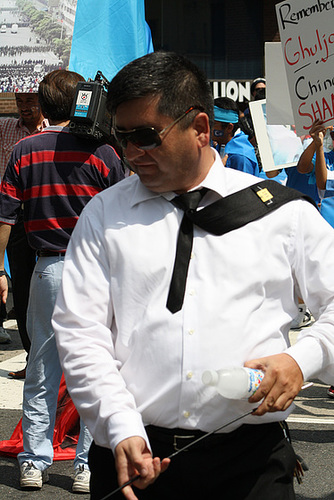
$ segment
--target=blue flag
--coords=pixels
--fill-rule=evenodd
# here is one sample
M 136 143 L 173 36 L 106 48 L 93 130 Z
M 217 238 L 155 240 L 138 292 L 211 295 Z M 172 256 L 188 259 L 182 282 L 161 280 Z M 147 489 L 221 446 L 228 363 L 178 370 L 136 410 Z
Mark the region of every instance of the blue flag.
M 115 76 L 117 72 L 129 62 L 148 53 L 153 52 L 153 47 L 150 29 L 145 20 L 145 9 L 144 0 L 78 0 L 77 5 L 69 67 L 70 71 L 76 71 L 86 79 L 94 79 L 99 69 L 109 81 Z

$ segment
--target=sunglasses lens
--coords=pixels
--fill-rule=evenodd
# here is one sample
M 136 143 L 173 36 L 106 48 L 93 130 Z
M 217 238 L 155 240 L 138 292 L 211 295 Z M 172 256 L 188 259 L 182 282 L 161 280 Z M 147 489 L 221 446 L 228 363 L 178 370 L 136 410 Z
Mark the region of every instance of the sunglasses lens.
M 151 128 L 144 128 L 142 129 L 138 129 L 132 132 L 115 131 L 115 136 L 117 140 L 124 149 L 127 147 L 127 143 L 129 142 L 139 148 L 144 150 L 148 150 L 153 149 L 161 144 L 161 140 L 159 134 L 155 129 Z
M 144 129 L 139 129 L 135 131 L 131 134 L 129 134 L 128 140 L 136 146 L 142 149 L 148 150 L 156 147 L 161 144 L 161 140 L 159 134 L 155 129 L 151 128 L 142 128 Z

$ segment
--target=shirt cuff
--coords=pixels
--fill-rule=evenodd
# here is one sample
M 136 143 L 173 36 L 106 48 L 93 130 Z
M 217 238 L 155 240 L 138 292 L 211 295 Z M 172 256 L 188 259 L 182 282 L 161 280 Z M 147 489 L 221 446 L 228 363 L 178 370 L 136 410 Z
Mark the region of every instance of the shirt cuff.
M 148 447 L 151 451 L 150 445 L 140 413 L 134 412 L 120 412 L 111 416 L 108 420 L 108 435 L 110 446 L 113 452 L 114 452 L 117 445 L 122 441 L 128 438 L 136 436 L 142 437 L 146 442 Z
M 300 368 L 303 374 L 304 381 L 308 380 L 316 375 L 323 370 L 324 357 L 322 348 L 317 339 L 313 337 L 309 336 L 303 338 L 299 340 L 292 346 L 285 351 L 288 354 L 296 361 Z

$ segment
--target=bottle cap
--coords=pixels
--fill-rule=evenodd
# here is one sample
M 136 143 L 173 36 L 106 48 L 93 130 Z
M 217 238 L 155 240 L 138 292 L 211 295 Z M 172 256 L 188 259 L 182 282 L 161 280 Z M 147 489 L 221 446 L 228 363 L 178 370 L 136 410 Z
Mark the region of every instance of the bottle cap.
M 202 380 L 203 384 L 208 385 L 216 385 L 218 382 L 219 377 L 217 372 L 213 370 L 208 370 L 202 373 Z

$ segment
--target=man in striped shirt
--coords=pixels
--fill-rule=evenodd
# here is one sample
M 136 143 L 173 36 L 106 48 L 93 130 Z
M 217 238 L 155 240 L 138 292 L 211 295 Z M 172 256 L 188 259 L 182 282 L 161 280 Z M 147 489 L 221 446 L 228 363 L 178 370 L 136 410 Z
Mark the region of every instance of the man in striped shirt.
M 21 472 L 21 488 L 40 488 L 47 479 L 47 468 L 51 465 L 53 458 L 52 442 L 57 403 L 58 389 L 62 373 L 51 323 L 51 318 L 61 278 L 64 258 L 68 242 L 74 227 L 83 208 L 95 194 L 123 179 L 124 175 L 120 159 L 111 146 L 79 138 L 70 133 L 67 127 L 77 83 L 83 79 L 79 74 L 63 70 L 56 70 L 45 76 L 39 87 L 39 99 L 43 114 L 51 124 L 40 133 L 21 140 L 15 147 L 1 184 L 0 197 L 0 294 L 5 302 L 7 295 L 7 281 L 3 271 L 4 252 L 11 226 L 15 224 L 22 202 L 24 203 L 24 221 L 29 244 L 36 251 L 38 258 L 31 282 L 27 321 L 27 327 L 31 342 L 24 392 L 22 427 L 24 451 L 18 455 Z M 89 474 L 87 463 L 88 453 L 91 437 L 86 427 L 82 424 L 74 462 L 75 474 L 72 490 L 78 492 L 89 492 Z

